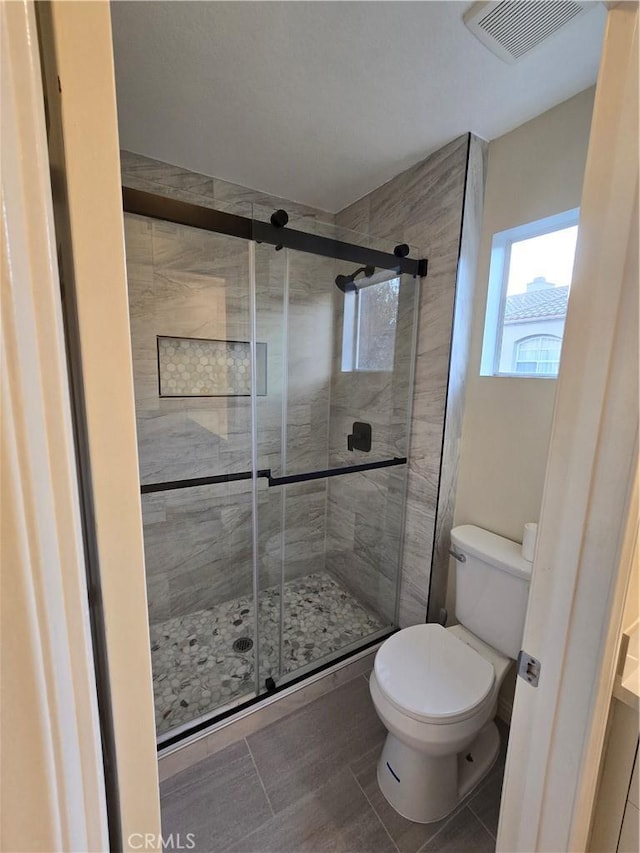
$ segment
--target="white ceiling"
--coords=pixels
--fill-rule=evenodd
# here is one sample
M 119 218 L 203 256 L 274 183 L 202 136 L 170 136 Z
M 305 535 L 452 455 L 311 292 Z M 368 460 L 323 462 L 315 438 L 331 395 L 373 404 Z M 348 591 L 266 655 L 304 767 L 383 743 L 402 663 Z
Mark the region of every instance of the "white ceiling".
M 461 2 L 159 2 L 112 2 L 112 12 L 121 146 L 132 151 L 333 212 L 341 209 L 468 129 L 490 141 L 595 83 L 604 28 L 605 10 L 601 4 L 558 33 L 515 65 L 506 65 L 481 45 L 465 27 L 461 17 L 470 4 Z

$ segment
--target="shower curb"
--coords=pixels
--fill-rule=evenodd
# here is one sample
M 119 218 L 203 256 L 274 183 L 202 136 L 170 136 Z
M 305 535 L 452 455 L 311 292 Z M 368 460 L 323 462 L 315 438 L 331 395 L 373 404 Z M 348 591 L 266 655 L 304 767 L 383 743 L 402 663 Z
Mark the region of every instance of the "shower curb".
M 375 654 L 382 641 L 374 646 L 353 655 L 329 668 L 271 696 L 267 696 L 261 701 L 241 711 L 235 716 L 212 725 L 212 727 L 158 753 L 159 781 L 164 781 L 211 755 L 252 734 L 350 681 L 371 671 Z

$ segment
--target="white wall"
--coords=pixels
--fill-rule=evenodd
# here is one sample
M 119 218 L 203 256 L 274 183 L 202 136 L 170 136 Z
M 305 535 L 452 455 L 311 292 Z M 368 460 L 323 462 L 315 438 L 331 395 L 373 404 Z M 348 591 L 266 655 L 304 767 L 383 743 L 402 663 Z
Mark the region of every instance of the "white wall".
M 492 236 L 497 232 L 577 207 L 580 203 L 593 105 L 594 91 L 592 87 L 490 143 L 489 148 L 482 231 L 475 289 L 460 463 L 453 525 L 471 523 L 520 542 L 524 523 L 538 520 L 543 487 L 556 387 L 556 379 L 529 379 L 479 376 Z M 510 721 L 514 689 L 515 671 L 505 679 L 499 702 L 499 715 Z M 450 560 L 447 606 L 450 621 L 455 621 L 455 562 Z
M 480 377 L 479 372 L 489 269 L 491 238 L 496 232 L 579 206 L 591 119 L 594 90 L 589 89 L 490 143 L 482 233 L 474 302 L 461 457 L 455 509 L 455 524 L 473 523 L 520 542 L 524 522 L 537 521 L 541 499 L 556 385 L 555 379 L 524 379 L 504 377 Z

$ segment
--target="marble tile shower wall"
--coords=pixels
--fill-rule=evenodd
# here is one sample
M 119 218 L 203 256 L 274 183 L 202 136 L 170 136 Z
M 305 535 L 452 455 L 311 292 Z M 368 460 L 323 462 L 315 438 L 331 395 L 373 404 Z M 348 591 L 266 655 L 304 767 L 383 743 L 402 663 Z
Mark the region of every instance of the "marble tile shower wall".
M 266 209 L 285 208 L 293 220 L 309 220 L 321 222 L 331 222 L 334 215 L 318 209 L 236 184 L 191 171 L 122 149 L 120 153 L 121 165 L 121 175 L 124 186 L 161 194 L 171 198 L 246 216 L 250 216 L 255 205 Z
M 429 260 L 429 271 L 420 293 L 418 340 L 410 437 L 409 464 L 400 607 L 400 626 L 419 623 L 425 620 L 436 525 L 451 343 L 467 166 L 472 137 L 468 134 L 455 140 L 336 215 L 338 225 L 368 233 L 374 238 L 403 240 L 419 249 Z M 355 483 L 352 494 L 345 485 L 339 506 L 357 506 L 359 502 Z M 455 477 L 456 459 L 451 459 L 452 467 L 446 477 Z M 358 521 L 355 517 L 353 537 L 358 539 Z M 330 505 L 336 494 L 331 491 Z
M 202 476 L 216 472 L 246 470 L 250 449 L 247 439 L 248 409 L 245 397 L 201 398 L 160 398 L 158 391 L 157 335 L 224 340 L 249 340 L 248 251 L 242 241 L 126 214 L 125 219 L 130 315 L 136 399 L 141 483 L 145 483 Z
M 326 567 L 361 600 L 376 610 L 390 622 L 394 622 L 403 516 L 402 510 L 406 481 L 405 468 L 390 468 L 371 471 L 327 481 Z M 413 327 L 415 311 L 414 286 L 405 279 L 400 288 L 394 352 L 394 370 L 387 372 L 341 371 L 342 343 L 340 336 L 335 338 L 329 417 L 329 459 L 332 466 L 408 456 L 408 409 L 410 393 Z M 372 444 L 370 452 L 348 451 L 346 438 L 355 419 L 372 425 Z M 335 326 L 342 322 L 344 299 L 338 298 L 335 304 Z
M 249 251 L 246 241 L 126 214 L 125 228 L 141 483 L 245 471 L 251 468 L 251 415 L 248 397 L 159 398 L 156 335 L 238 341 L 249 340 Z M 284 255 L 267 246 L 256 246 L 256 296 L 258 308 L 258 339 L 267 344 L 267 395 L 258 398 L 259 466 L 282 472 L 281 422 L 283 382 L 287 379 L 287 471 L 306 470 L 327 466 L 329 386 L 331 369 L 332 297 L 326 285 L 328 261 L 307 255 L 289 257 L 288 373 L 283 372 L 283 295 Z M 251 485 L 243 482 L 145 495 L 142 500 L 150 618 L 154 622 L 189 613 L 250 592 L 252 584 Z M 280 573 L 281 524 L 285 521 L 286 579 L 324 569 L 326 484 L 321 480 L 297 488 L 267 490 L 260 480 L 258 507 L 261 587 L 276 584 Z M 326 218 L 326 214 L 132 154 L 122 152 L 123 185 L 250 215 L 252 203 L 287 208 L 296 218 Z
M 276 343 L 268 360 L 267 397 L 258 399 L 257 428 L 260 466 L 271 467 L 274 474 L 290 474 L 327 468 L 328 455 L 329 402 L 333 329 L 333 309 L 331 284 L 335 275 L 331 259 L 295 252 L 279 253 L 265 243 L 255 246 L 257 340 L 273 339 Z M 286 454 L 281 453 L 282 396 L 286 392 Z M 285 333 L 288 357 L 285 364 L 283 354 Z M 288 281 L 286 307 L 284 280 Z

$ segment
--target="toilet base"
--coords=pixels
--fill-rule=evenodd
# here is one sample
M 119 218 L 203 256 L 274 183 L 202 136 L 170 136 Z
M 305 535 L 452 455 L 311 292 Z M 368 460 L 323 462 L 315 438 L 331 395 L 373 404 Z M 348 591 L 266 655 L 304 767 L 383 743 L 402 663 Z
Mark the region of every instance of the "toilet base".
M 487 774 L 495 762 L 499 751 L 500 739 L 496 724 L 492 721 L 483 727 L 472 743 L 460 754 L 437 756 L 427 754 L 406 745 L 392 734 L 388 734 L 378 763 L 377 778 L 382 793 L 393 808 L 402 816 L 409 820 L 420 823 L 428 823 L 439 820 L 451 813 Z

